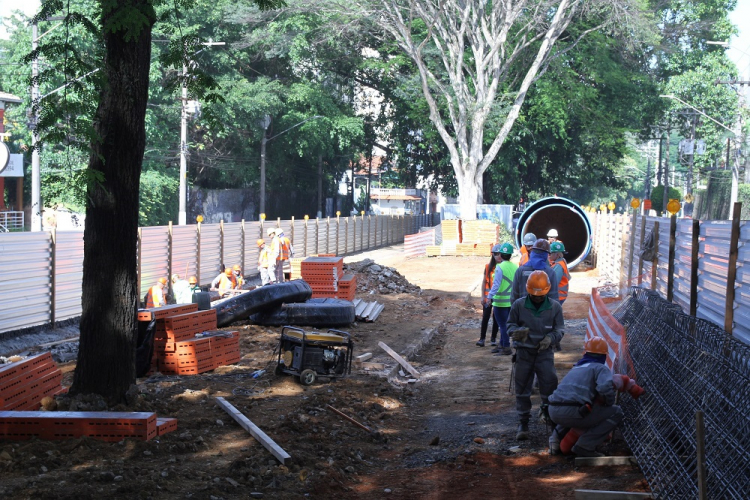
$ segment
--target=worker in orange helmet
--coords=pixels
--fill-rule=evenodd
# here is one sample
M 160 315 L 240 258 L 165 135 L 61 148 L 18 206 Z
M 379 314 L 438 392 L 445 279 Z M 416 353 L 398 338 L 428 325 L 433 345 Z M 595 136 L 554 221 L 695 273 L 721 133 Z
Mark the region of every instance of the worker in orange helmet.
M 258 270 L 260 274 L 261 280 L 261 286 L 267 285 L 271 282 L 270 278 L 269 269 L 269 263 L 268 250 L 265 243 L 264 239 L 258 239 L 256 243 L 259 250 L 258 263 Z
M 544 270 L 534 270 L 525 283 L 527 295 L 514 301 L 507 322 L 507 330 L 514 343 L 517 352 L 513 357 L 515 376 L 516 409 L 519 419 L 516 440 L 525 440 L 529 438 L 529 422 L 531 411 L 531 394 L 535 374 L 538 379 L 541 399 L 540 417 L 548 421 L 547 409 L 548 398 L 557 387 L 558 380 L 554 365 L 554 350 L 549 347 L 560 341 L 564 334 L 564 321 L 560 304 L 548 296 L 552 286 L 549 276 Z
M 289 281 L 291 277 L 291 265 L 290 258 L 294 258 L 294 249 L 290 239 L 286 237 L 282 228 L 277 228 L 276 235 L 279 239 L 280 245 L 280 257 L 284 279 L 284 280 Z
M 238 289 L 242 288 L 243 285 L 245 281 L 243 276 L 242 273 L 240 265 L 236 264 L 235 264 L 232 269 L 233 269 L 233 276 L 236 283 L 234 288 Z
M 560 442 L 571 428 L 575 428 L 580 435 L 571 451 L 580 457 L 595 457 L 604 456 L 595 450 L 623 420 L 623 411 L 615 403 L 616 390 L 611 370 L 606 365 L 608 346 L 603 338 L 595 336 L 586 341 L 584 348 L 584 355 L 563 379 L 558 387 L 549 398 L 549 414 L 556 427 L 549 439 L 550 453 L 555 454 L 560 451 Z
M 166 278 L 162 277 L 157 280 L 157 283 L 148 289 L 144 302 L 145 302 L 147 308 L 161 307 L 166 305 L 166 300 L 164 290 L 167 286 L 168 282 Z
M 233 272 L 231 267 L 227 267 L 224 271 L 217 276 L 211 283 L 211 289 L 217 290 L 222 297 L 229 295 L 231 290 L 234 288 L 232 277 L 233 276 Z
M 188 281 L 190 288 L 191 294 L 201 292 L 201 289 L 198 283 L 197 277 L 195 276 L 191 276 Z

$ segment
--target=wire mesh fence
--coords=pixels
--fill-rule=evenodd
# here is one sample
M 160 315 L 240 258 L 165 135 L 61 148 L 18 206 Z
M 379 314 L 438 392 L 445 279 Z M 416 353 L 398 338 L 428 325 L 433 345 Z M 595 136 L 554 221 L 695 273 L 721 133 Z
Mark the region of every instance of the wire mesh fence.
M 679 305 L 667 302 L 655 291 L 634 287 L 613 314 L 626 328 L 628 350 L 631 362 L 628 375 L 637 379 L 648 391 L 637 400 L 625 397 L 621 405 L 626 416 L 622 432 L 657 498 L 680 499 L 698 498 L 698 467 L 695 414 L 698 410 L 705 414 L 705 462 L 707 499 L 745 499 L 750 491 L 750 463 L 747 458 L 750 447 L 750 347 L 734 338 L 712 323 L 684 314 Z

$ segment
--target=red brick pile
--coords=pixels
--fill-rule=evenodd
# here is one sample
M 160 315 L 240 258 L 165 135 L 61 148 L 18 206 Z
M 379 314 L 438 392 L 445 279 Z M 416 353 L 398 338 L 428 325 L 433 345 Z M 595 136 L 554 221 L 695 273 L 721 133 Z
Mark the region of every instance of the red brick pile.
M 316 257 L 308 257 L 301 262 L 301 275 L 303 280 L 311 285 L 313 298 L 337 298 L 351 301 L 354 300 L 356 289 L 356 276 L 353 274 L 344 274 L 343 269 L 343 258 L 332 256 L 318 256 Z
M 195 375 L 213 370 L 217 367 L 240 362 L 239 332 L 217 331 L 216 310 L 198 311 L 198 304 L 180 304 L 138 311 L 138 321 L 150 321 L 152 317 L 156 319 L 156 331 L 154 341 L 154 355 L 152 359 L 152 372 L 157 370 L 163 374 L 178 375 Z
M 62 373 L 55 363 L 50 353 L 46 352 L 16 362 L 0 365 L 0 410 L 10 410 L 15 411 L 39 409 L 41 400 L 47 396 L 53 396 L 65 391 L 61 385 Z

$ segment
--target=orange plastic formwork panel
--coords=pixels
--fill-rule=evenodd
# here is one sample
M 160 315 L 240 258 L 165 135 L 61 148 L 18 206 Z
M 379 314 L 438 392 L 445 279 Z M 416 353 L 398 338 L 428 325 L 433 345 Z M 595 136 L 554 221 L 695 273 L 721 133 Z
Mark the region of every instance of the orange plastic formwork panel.
M 313 298 L 338 298 L 338 292 L 321 291 L 313 290 L 312 297 Z
M 20 361 L 6 364 L 0 366 L 0 384 L 5 380 L 17 377 L 22 373 L 32 371 L 42 365 L 49 363 L 55 363 L 51 355 L 48 351 L 37 355 L 28 357 Z
M 6 397 L 6 395 L 12 392 L 16 388 L 30 384 L 35 380 L 59 369 L 51 359 L 49 362 L 39 365 L 32 369 L 28 370 L 21 370 L 17 371 L 17 376 L 10 378 L 6 378 L 0 381 L 0 396 Z
M 157 435 L 160 436 L 177 430 L 177 422 L 178 422 L 176 418 L 157 418 Z
M 61 388 L 62 374 L 61 370 L 56 370 L 56 372 L 52 372 L 24 387 L 17 390 L 12 397 L 7 398 L 3 410 L 15 410 L 38 409 L 42 398 L 58 393 Z
M 32 411 L 2 411 L 0 415 L 0 439 L 19 440 L 25 440 L 34 437 L 49 440 L 55 440 L 86 436 L 106 441 L 116 442 L 128 437 L 144 440 L 151 439 L 157 435 L 156 418 L 155 413 L 139 412 L 54 412 Z
M 191 312 L 198 311 L 198 304 L 174 304 L 155 308 L 143 309 L 139 309 L 137 316 L 138 321 L 151 321 L 152 318 L 158 320 L 172 316 L 179 315 Z

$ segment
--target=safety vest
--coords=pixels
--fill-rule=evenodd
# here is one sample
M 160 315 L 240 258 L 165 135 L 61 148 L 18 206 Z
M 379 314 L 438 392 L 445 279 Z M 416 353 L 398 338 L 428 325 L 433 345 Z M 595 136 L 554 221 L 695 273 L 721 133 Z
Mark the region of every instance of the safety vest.
M 280 246 L 281 244 L 280 253 L 280 260 L 285 261 L 289 260 L 290 258 L 291 241 L 288 237 L 284 236 L 283 238 L 280 238 Z
M 160 307 L 165 305 L 164 300 L 163 291 L 159 290 L 157 285 L 153 285 L 155 286 L 150 287 L 147 293 L 146 304 L 146 308 Z
M 229 276 L 229 279 L 231 283 L 231 288 L 238 288 L 238 281 L 237 277 L 233 272 L 231 276 Z
M 513 280 L 514 276 L 518 267 L 510 261 L 503 261 L 495 267 L 500 269 L 503 274 L 502 280 L 498 291 L 492 299 L 492 305 L 496 307 L 511 307 L 511 300 L 510 302 Z
M 233 281 L 222 272 L 219 282 L 218 287 L 218 291 L 222 294 L 229 290 L 233 288 Z
M 271 242 L 271 246 L 269 256 L 271 258 L 275 257 L 275 261 L 281 261 L 281 248 L 282 246 L 280 240 L 277 236 L 274 236 Z
M 233 273 L 233 277 L 236 283 L 235 288 L 239 289 L 243 286 L 244 282 L 244 278 L 240 275 Z
M 266 247 L 265 246 L 260 250 L 258 260 L 258 267 L 261 268 L 268 268 L 269 265 L 268 260 L 268 251 Z
M 527 250 L 525 245 L 521 245 L 520 251 L 521 255 L 518 266 L 522 266 L 526 263 L 527 263 L 529 259 L 529 255 L 528 250 Z
M 569 285 L 569 281 L 571 277 L 569 273 L 566 261 L 563 259 L 558 259 L 552 267 L 554 271 L 556 266 L 560 266 L 563 270 L 563 274 L 558 285 L 559 301 L 561 305 L 566 299 L 568 293 Z
M 493 284 L 496 269 L 497 265 L 490 273 L 489 268 L 490 264 L 486 264 L 485 266 L 483 287 L 482 294 L 482 298 L 489 298 L 488 295 L 492 287 L 492 282 Z

